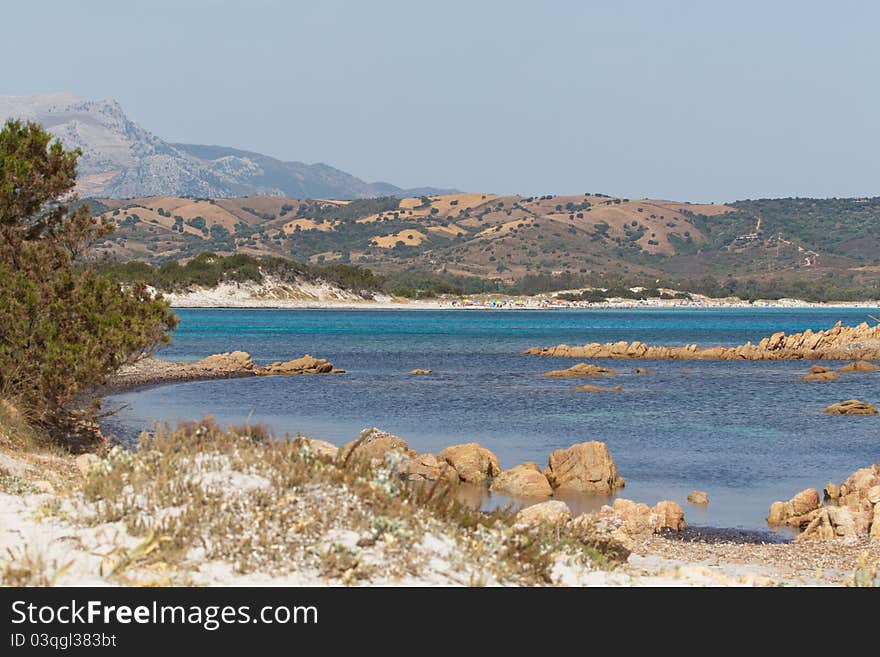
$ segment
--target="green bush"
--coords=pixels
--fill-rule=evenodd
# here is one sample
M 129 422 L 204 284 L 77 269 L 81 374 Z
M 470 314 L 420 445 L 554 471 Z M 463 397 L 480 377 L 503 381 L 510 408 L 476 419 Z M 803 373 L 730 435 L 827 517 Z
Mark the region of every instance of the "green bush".
M 69 448 L 81 448 L 97 438 L 93 422 L 97 406 L 83 407 L 82 399 L 121 365 L 169 339 L 167 331 L 177 324 L 165 301 L 151 298 L 143 285 L 123 287 L 88 266 L 77 266 L 78 257 L 89 244 L 111 232 L 111 224 L 94 219 L 84 204 L 72 211 L 69 204 L 79 151 L 65 151 L 39 124 L 8 121 L 0 132 L 0 328 L 0 393 L 17 401 L 34 421 Z

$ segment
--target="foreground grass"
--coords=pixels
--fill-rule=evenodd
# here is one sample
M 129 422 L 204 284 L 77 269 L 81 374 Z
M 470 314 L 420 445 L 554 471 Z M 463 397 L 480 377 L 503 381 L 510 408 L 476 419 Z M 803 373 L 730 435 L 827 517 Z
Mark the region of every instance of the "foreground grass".
M 137 450 L 113 449 L 88 470 L 79 487 L 62 500 L 50 497 L 39 510 L 43 516 L 86 528 L 118 527 L 124 535 L 116 545 L 98 550 L 100 577 L 122 584 L 202 584 L 264 582 L 360 584 L 393 583 L 488 585 L 498 584 L 545 585 L 554 583 L 555 570 L 562 566 L 584 570 L 612 567 L 613 561 L 566 527 L 527 527 L 517 525 L 509 508 L 486 514 L 457 501 L 454 488 L 439 484 L 412 485 L 402 481 L 397 472 L 398 459 L 392 453 L 378 466 L 341 462 L 318 453 L 307 438 L 275 440 L 259 427 L 221 428 L 208 420 L 142 436 Z M 7 584 L 51 584 L 68 564 L 29 552 L 7 557 L 5 571 L 0 567 L 0 581 Z

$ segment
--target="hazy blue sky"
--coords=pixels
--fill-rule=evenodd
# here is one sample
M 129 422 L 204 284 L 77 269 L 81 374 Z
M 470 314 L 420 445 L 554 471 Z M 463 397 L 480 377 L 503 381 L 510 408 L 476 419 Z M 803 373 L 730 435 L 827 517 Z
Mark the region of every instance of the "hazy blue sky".
M 441 2 L 227 1 L 30 1 L 4 4 L 0 93 L 17 95 L 45 91 L 68 91 L 91 98 L 115 97 L 134 120 L 166 140 L 235 146 L 283 158 L 331 164 L 368 180 L 385 180 L 402 186 L 431 185 L 490 192 L 531 194 L 601 192 L 626 196 L 718 201 L 769 196 L 843 196 L 880 195 L 880 2 L 670 2 L 490 2 L 447 0 Z

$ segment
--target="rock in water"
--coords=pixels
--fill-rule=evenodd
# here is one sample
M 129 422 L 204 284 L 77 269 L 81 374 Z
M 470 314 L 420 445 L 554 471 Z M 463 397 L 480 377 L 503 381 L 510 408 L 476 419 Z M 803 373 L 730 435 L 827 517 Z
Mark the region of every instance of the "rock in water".
M 616 374 L 615 370 L 602 367 L 586 363 L 578 363 L 567 369 L 561 370 L 557 370 L 546 373 L 544 377 L 553 378 L 589 378 Z
M 544 473 L 554 490 L 603 494 L 609 494 L 625 485 L 624 479 L 619 476 L 616 466 L 604 442 L 590 441 L 574 445 L 564 450 L 557 450 L 551 453 L 548 465 Z
M 858 360 L 847 364 L 840 368 L 839 372 L 843 373 L 852 372 L 869 372 L 880 371 L 880 366 L 877 365 L 868 361 Z
M 461 481 L 472 483 L 482 483 L 498 475 L 501 471 L 497 457 L 489 450 L 482 447 L 477 443 L 468 443 L 447 447 L 438 454 L 438 459 L 449 463 L 458 474 Z
M 418 369 L 414 369 L 409 372 L 410 375 L 428 375 L 432 374 L 432 370 L 430 369 L 420 369 L 416 368 Z
M 689 493 L 686 499 L 693 504 L 701 506 L 707 506 L 709 501 L 707 492 L 694 490 Z
M 858 400 L 849 400 L 833 404 L 825 409 L 823 413 L 827 414 L 842 415 L 871 415 L 878 414 L 877 408 L 869 403 L 862 402 Z
M 290 375 L 313 374 L 344 373 L 344 370 L 335 370 L 333 364 L 324 359 L 315 358 L 307 354 L 303 357 L 283 362 L 275 362 L 258 369 L 256 373 L 259 375 Z
M 493 480 L 490 490 L 494 492 L 514 497 L 531 498 L 543 498 L 552 496 L 553 490 L 549 482 L 536 463 L 527 462 L 502 472 Z
M 809 373 L 800 379 L 804 381 L 835 381 L 839 380 L 840 376 L 836 371 L 826 369 L 825 371 Z
M 575 390 L 579 391 L 590 392 L 622 392 L 622 386 L 615 386 L 611 388 L 601 387 L 603 386 L 589 385 L 590 384 L 576 387 Z

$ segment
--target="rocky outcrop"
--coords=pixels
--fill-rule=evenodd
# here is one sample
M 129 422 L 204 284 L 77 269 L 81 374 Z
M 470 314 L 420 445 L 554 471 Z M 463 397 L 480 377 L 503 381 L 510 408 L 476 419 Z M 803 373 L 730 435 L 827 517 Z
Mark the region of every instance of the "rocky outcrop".
M 386 454 L 390 452 L 397 452 L 409 458 L 415 457 L 416 453 L 410 449 L 406 441 L 394 435 L 374 427 L 363 430 L 357 439 L 346 444 L 339 450 L 337 457 L 344 465 L 349 466 L 361 463 L 366 463 L 372 466 L 379 465 L 385 461 Z
M 515 523 L 522 525 L 555 525 L 564 524 L 571 519 L 571 513 L 568 505 L 563 502 L 554 500 L 541 503 L 529 506 L 522 509 L 518 512 L 515 518 Z
M 880 371 L 880 366 L 865 360 L 859 360 L 847 364 L 840 368 L 839 372 L 843 373 L 858 372 L 871 372 Z
M 615 370 L 602 367 L 586 363 L 578 363 L 567 369 L 550 371 L 543 376 L 550 378 L 590 378 L 616 374 Z
M 802 491 L 786 502 L 778 501 L 772 503 L 766 522 L 771 526 L 790 526 L 802 529 L 808 525 L 822 508 L 818 492 L 814 487 Z
M 708 505 L 709 500 L 707 492 L 695 490 L 688 493 L 687 499 L 689 502 L 698 506 L 704 506 Z
M 590 441 L 574 445 L 564 450 L 556 450 L 550 454 L 548 466 L 543 472 L 554 490 L 564 493 L 569 492 L 582 492 L 607 495 L 624 486 L 626 482 L 619 475 L 615 464 L 604 442 Z
M 553 347 L 533 347 L 521 353 L 528 355 L 585 359 L 602 358 L 633 359 L 730 360 L 774 360 L 795 359 L 818 360 L 880 360 L 880 325 L 871 326 L 866 323 L 843 327 L 839 321 L 832 328 L 815 332 L 809 330 L 788 335 L 778 332 L 761 340 L 758 344 L 747 343 L 733 347 L 699 347 L 695 344 L 680 346 L 651 346 L 640 342 L 592 343 L 581 346 L 560 345 Z
M 115 388 L 176 382 L 257 376 L 341 373 L 345 370 L 335 369 L 333 365 L 324 359 L 315 358 L 307 354 L 300 358 L 283 362 L 276 362 L 264 367 L 257 366 L 246 351 L 234 351 L 212 355 L 195 362 L 184 362 L 166 361 L 151 357 L 144 357 L 131 364 L 122 366 L 110 379 L 108 387 Z
M 878 413 L 878 409 L 870 403 L 862 402 L 858 400 L 851 399 L 833 404 L 824 409 L 822 413 L 836 415 L 874 415 Z
M 482 483 L 498 475 L 501 471 L 497 457 L 489 450 L 482 447 L 477 443 L 469 443 L 447 447 L 438 454 L 438 459 L 447 463 L 457 472 L 461 481 L 471 483 Z
M 616 498 L 611 506 L 605 505 L 597 512 L 580 516 L 573 521 L 575 526 L 581 525 L 591 527 L 594 532 L 599 528 L 611 539 L 625 546 L 631 546 L 633 539 L 652 535 L 657 533 L 680 532 L 687 528 L 683 510 L 677 503 L 668 500 L 659 502 L 653 507 L 649 507 L 645 504 L 622 498 Z
M 831 540 L 836 538 L 867 537 L 871 540 L 880 542 L 880 475 L 880 463 L 855 471 L 841 485 L 827 484 L 824 490 L 825 506 L 818 505 L 818 493 L 813 489 L 800 493 L 787 503 L 774 502 L 767 522 L 789 515 L 785 523 L 774 522 L 770 524 L 786 524 L 803 529 L 797 540 L 802 541 Z
M 618 385 L 610 388 L 589 384 L 588 385 L 576 386 L 575 391 L 592 392 L 622 392 L 622 386 Z
M 275 362 L 257 369 L 256 374 L 261 376 L 280 375 L 330 374 L 344 373 L 345 370 L 335 369 L 332 363 L 324 359 L 316 358 L 308 354 L 300 358 L 281 362 Z
M 537 464 L 533 462 L 526 462 L 508 470 L 503 471 L 491 482 L 490 491 L 519 498 L 544 498 L 552 496 L 553 490 L 549 482 Z
M 416 368 L 418 369 L 414 369 L 409 372 L 410 375 L 418 375 L 423 376 L 432 374 L 432 370 L 430 369 L 420 369 Z

